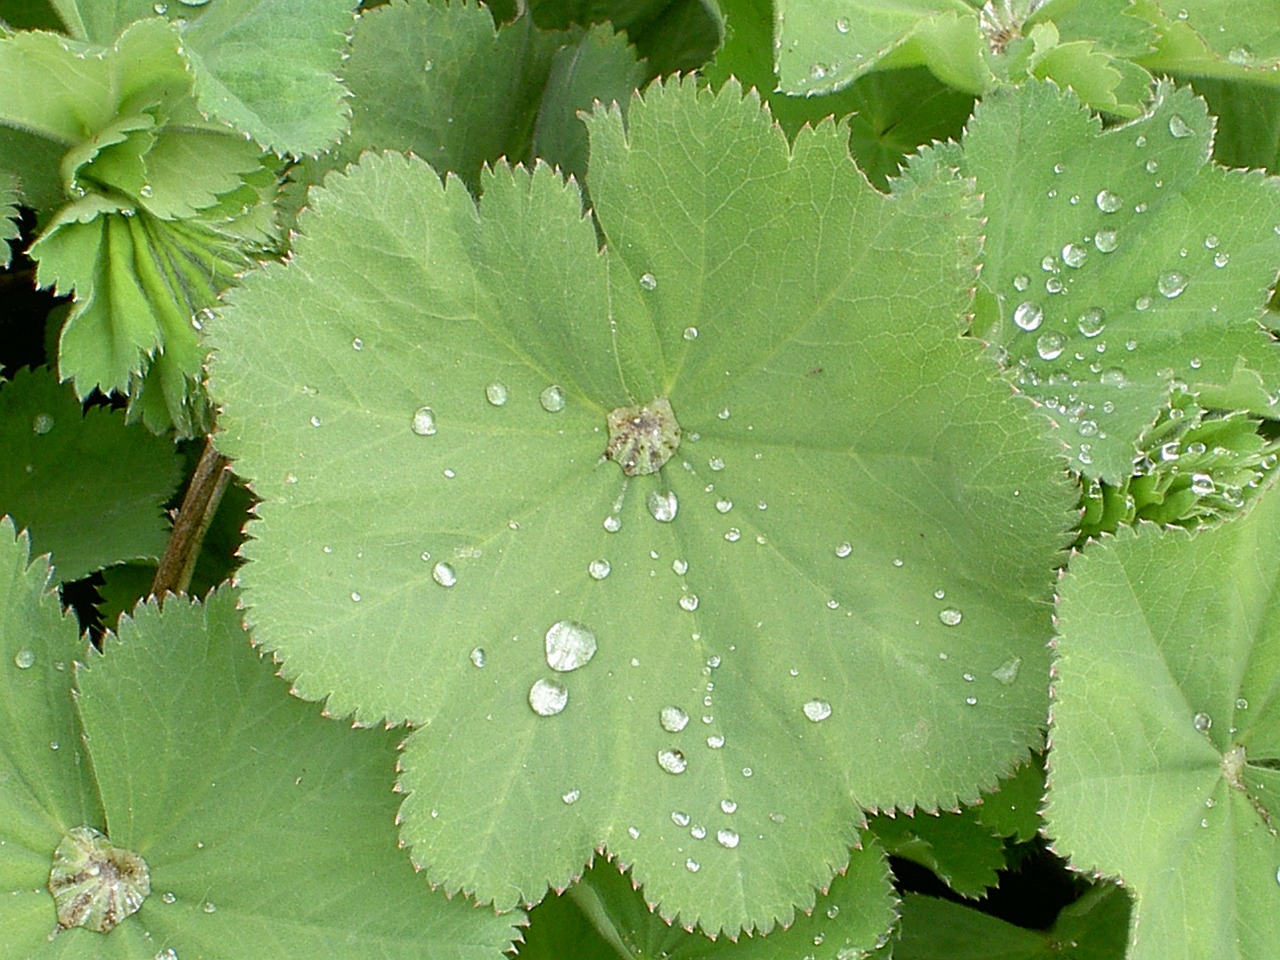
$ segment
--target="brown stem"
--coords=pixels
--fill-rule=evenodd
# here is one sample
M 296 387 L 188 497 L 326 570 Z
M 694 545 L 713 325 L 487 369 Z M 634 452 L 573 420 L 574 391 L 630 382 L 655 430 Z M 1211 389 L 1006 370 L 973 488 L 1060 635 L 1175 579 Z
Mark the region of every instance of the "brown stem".
M 187 590 L 203 539 L 217 509 L 231 474 L 228 459 L 216 451 L 211 438 L 207 438 L 205 446 L 175 520 L 171 535 L 153 581 L 151 592 L 162 604 L 166 593 L 182 594 Z

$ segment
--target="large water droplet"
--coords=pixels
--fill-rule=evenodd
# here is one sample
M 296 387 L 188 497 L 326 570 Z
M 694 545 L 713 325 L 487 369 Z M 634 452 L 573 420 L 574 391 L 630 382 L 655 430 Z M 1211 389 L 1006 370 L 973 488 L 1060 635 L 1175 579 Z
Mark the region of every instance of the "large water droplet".
M 456 571 L 451 565 L 445 562 L 437 562 L 432 569 L 432 576 L 436 583 L 443 587 L 451 587 L 455 585 L 457 581 Z
M 694 873 L 698 872 L 700 870 L 700 866 L 699 862 L 691 858 L 686 860 L 686 868 L 689 872 Z
M 602 523 L 603 527 L 607 532 L 614 533 L 619 532 L 621 525 L 621 519 L 615 514 L 610 514 L 605 517 Z
M 646 291 L 652 291 L 656 289 L 657 281 L 654 274 L 645 272 L 640 278 L 639 282 L 641 287 Z
M 597 581 L 602 580 L 609 576 L 611 570 L 611 566 L 608 560 L 602 558 L 591 561 L 588 566 L 588 572 L 591 577 Z
M 590 661 L 597 651 L 597 642 L 593 631 L 583 624 L 575 621 L 559 620 L 549 628 L 545 636 L 546 660 L 551 669 L 560 672 L 567 672 L 580 668 Z
M 1172 299 L 1181 295 L 1188 285 L 1188 279 L 1186 275 L 1176 271 L 1168 271 L 1161 274 L 1158 279 L 1157 288 L 1164 297 Z
M 851 555 L 852 551 L 852 545 L 848 542 L 841 542 L 835 549 L 835 555 L 839 558 L 844 559 Z
M 696 594 L 688 593 L 680 597 L 678 603 L 681 608 L 688 612 L 692 612 L 697 609 L 700 600 Z
M 40 413 L 34 417 L 32 427 L 34 433 L 38 435 L 44 435 L 49 433 L 53 428 L 55 424 L 54 418 L 49 413 Z
M 494 382 L 487 385 L 485 389 L 486 398 L 489 403 L 494 406 L 501 406 L 505 405 L 509 398 L 509 391 L 506 385 L 500 382 Z
M 1212 718 L 1206 713 L 1201 712 L 1196 714 L 1193 718 L 1193 725 L 1196 730 L 1200 732 L 1208 732 L 1212 725 Z
M 1102 253 L 1107 254 L 1115 251 L 1118 246 L 1118 231 L 1111 229 L 1097 231 L 1094 237 L 1094 246 Z
M 676 516 L 678 509 L 678 501 L 674 491 L 659 491 L 655 490 L 650 493 L 647 499 L 647 504 L 649 511 L 654 518 L 660 522 L 671 522 Z
M 948 607 L 939 612 L 938 618 L 944 625 L 951 626 L 957 625 L 961 622 L 963 614 L 958 608 L 952 607 Z
M 802 708 L 805 715 L 809 720 L 816 723 L 824 720 L 831 716 L 832 710 L 831 704 L 824 700 L 814 699 L 805 703 Z
M 568 702 L 568 690 L 564 685 L 555 680 L 547 679 L 539 679 L 532 684 L 528 696 L 529 704 L 536 714 L 543 716 L 552 716 L 562 712 Z
M 13 658 L 14 665 L 20 669 L 27 669 L 33 666 L 36 660 L 36 654 L 30 649 L 25 648 L 18 651 Z
M 1018 305 L 1014 312 L 1013 317 L 1015 324 L 1024 331 L 1033 331 L 1039 327 L 1043 319 L 1043 312 L 1038 305 L 1029 300 Z
M 1056 333 L 1044 333 L 1037 339 L 1037 353 L 1042 360 L 1049 361 L 1054 360 L 1062 354 L 1064 347 L 1064 339 Z
M 717 840 L 720 845 L 728 849 L 732 849 L 737 847 L 739 843 L 739 836 L 737 832 L 728 828 L 722 828 L 717 831 Z
M 1080 268 L 1086 261 L 1088 257 L 1088 248 L 1081 244 L 1072 242 L 1063 247 L 1061 252 L 1063 261 L 1067 266 L 1074 268 Z
M 687 760 L 681 751 L 663 748 L 657 752 L 657 761 L 659 766 L 668 773 L 675 775 L 683 773 L 687 767 Z
M 1082 335 L 1088 338 L 1092 338 L 1101 334 L 1105 327 L 1106 313 L 1102 307 L 1095 306 L 1090 308 L 1080 315 L 1077 321 L 1077 328 Z
M 677 706 L 672 705 L 661 708 L 660 713 L 660 723 L 663 729 L 672 733 L 678 733 L 686 727 L 689 721 L 689 716 L 684 710 Z
M 564 390 L 558 385 L 554 384 L 545 388 L 539 395 L 539 401 L 544 410 L 554 413 L 562 411 L 565 407 L 566 401 Z
M 727 798 L 720 801 L 720 807 L 725 814 L 731 815 L 736 812 L 738 805 L 736 801 Z
M 697 339 L 699 335 L 698 327 L 690 326 L 685 328 L 682 335 L 684 340 L 688 341 L 692 341 Z
M 1168 125 L 1169 132 L 1172 136 L 1180 139 L 1190 137 L 1194 134 L 1194 130 L 1182 116 L 1178 114 L 1174 114 L 1169 118 Z
M 1123 205 L 1123 200 L 1116 194 L 1109 190 L 1105 189 L 1096 194 L 1096 205 L 1102 212 L 1107 214 L 1114 213 L 1120 210 Z
M 722 514 L 728 513 L 732 509 L 733 505 L 732 501 L 726 498 L 716 500 L 715 507 L 718 512 Z
M 434 412 L 430 407 L 424 406 L 414 412 L 411 424 L 411 428 L 415 434 L 422 436 L 430 436 L 437 433 L 437 427 Z
M 693 838 L 698 840 L 705 839 L 707 831 L 705 826 L 699 824 L 695 824 L 690 829 L 690 834 Z
M 691 818 L 686 812 L 676 810 L 671 813 L 671 819 L 674 824 L 683 828 L 689 826 Z

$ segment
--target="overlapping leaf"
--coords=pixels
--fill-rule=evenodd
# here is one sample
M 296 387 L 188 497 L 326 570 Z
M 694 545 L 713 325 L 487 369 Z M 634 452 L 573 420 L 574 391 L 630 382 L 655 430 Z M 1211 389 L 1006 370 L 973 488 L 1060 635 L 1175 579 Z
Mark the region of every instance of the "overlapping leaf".
M 47 370 L 20 371 L 0 389 L 0 513 L 12 516 L 30 531 L 36 552 L 51 552 L 58 580 L 76 580 L 107 565 L 142 558 L 159 558 L 169 534 L 162 507 L 177 487 L 180 463 L 172 445 L 137 426 L 125 426 L 122 414 L 100 407 L 84 412 L 70 389 L 58 386 Z
M 1280 260 L 1280 182 L 1256 172 L 1227 171 L 1209 162 L 1212 123 L 1202 102 L 1188 90 L 1160 84 L 1150 111 L 1142 120 L 1105 130 L 1070 96 L 1047 84 L 1029 83 L 1014 91 L 998 91 L 982 101 L 965 135 L 962 152 L 944 149 L 932 162 L 956 163 L 976 180 L 989 212 L 975 330 L 995 343 L 1023 390 L 1043 404 L 1078 470 L 1114 483 L 1131 474 L 1140 439 L 1165 405 L 1172 385 L 1184 384 L 1208 405 L 1275 416 L 1280 379 L 1280 352 L 1258 322 Z
M 1121 878 L 1135 898 L 1128 957 L 1266 959 L 1280 940 L 1280 838 L 1276 835 L 1280 816 L 1280 708 L 1276 702 L 1280 683 L 1280 498 L 1273 487 L 1241 519 L 1190 535 L 1181 531 L 1127 530 L 1075 558 L 1061 590 L 1047 818 L 1054 844 L 1076 867 Z
M 849 161 L 842 132 L 831 124 L 801 133 L 791 151 L 752 99 L 680 85 L 651 91 L 623 124 L 617 112 L 598 112 L 590 123 L 593 200 L 608 249 L 601 253 L 577 192 L 545 168 L 488 173 L 479 209 L 456 179 L 443 186 L 426 164 L 392 155 L 371 156 L 312 194 L 292 263 L 253 274 L 213 329 L 212 383 L 224 411 L 222 445 L 262 498 L 241 574 L 257 639 L 276 652 L 301 695 L 327 699 L 332 714 L 418 723 L 403 759 L 403 836 L 432 880 L 508 907 L 568 883 L 597 845 L 609 846 L 666 916 L 728 932 L 784 921 L 845 863 L 861 807 L 953 806 L 1010 768 L 1033 740 L 1044 709 L 1046 579 L 1062 542 L 1069 497 L 1038 433 L 960 332 L 974 274 L 976 211 L 965 184 L 945 174 L 893 198 L 874 192 Z M 611 409 L 667 396 L 685 434 L 679 451 L 658 473 L 626 478 L 604 452 Z M 585 628 L 598 640 L 594 660 L 560 680 L 548 668 L 546 636 L 583 640 Z M 555 712 L 536 682 L 563 683 L 568 705 Z
M 1226 7 L 1212 0 L 1151 0 L 1144 5 L 1160 22 L 1161 39 L 1157 49 L 1146 61 L 1155 69 L 1184 71 L 1193 74 L 1241 78 L 1274 86 L 1276 65 L 1280 64 L 1280 5 L 1274 0 L 1243 0 Z
M 171 599 L 163 612 L 143 607 L 102 656 L 88 650 L 45 587 L 49 569 L 41 560 L 28 566 L 26 542 L 6 519 L 0 526 L 4 573 L 0 596 L 0 765 L 0 835 L 7 855 L 0 859 L 0 920 L 9 952 L 29 958 L 242 957 L 421 957 L 424 950 L 457 958 L 499 958 L 511 942 L 511 921 L 430 892 L 395 846 L 392 799 L 385 790 L 396 738 L 388 732 L 343 730 L 291 698 L 247 644 L 231 592 L 213 595 L 203 607 Z M 54 900 L 47 889 L 52 852 L 69 829 L 83 825 L 106 831 L 114 844 L 142 855 L 149 868 L 151 891 L 138 912 L 104 935 L 77 927 L 55 932 Z

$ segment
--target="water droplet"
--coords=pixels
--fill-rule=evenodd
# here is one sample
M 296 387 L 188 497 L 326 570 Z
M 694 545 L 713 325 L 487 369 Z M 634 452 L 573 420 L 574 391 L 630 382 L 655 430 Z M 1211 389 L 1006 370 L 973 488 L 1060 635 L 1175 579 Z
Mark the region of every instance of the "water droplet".
M 1048 293 L 1053 294 L 1060 294 L 1065 288 L 1062 280 L 1057 277 L 1052 277 L 1045 281 L 1045 288 Z
M 751 778 L 753 775 L 753 769 L 749 766 L 744 766 L 741 772 L 743 777 L 747 778 Z
M 1043 319 L 1043 313 L 1040 307 L 1033 302 L 1027 301 L 1020 304 L 1014 311 L 1013 318 L 1016 325 L 1024 331 L 1033 331 L 1039 327 Z
M 310 425 L 317 428 L 321 426 L 322 422 L 321 418 L 313 415 L 309 420 Z
M 1013 285 L 1016 291 L 1022 292 L 1029 288 L 1030 281 L 1028 275 L 1020 274 L 1013 278 Z
M 841 17 L 835 21 L 835 25 L 838 32 L 842 34 L 847 34 L 850 29 L 850 22 L 847 18 Z
M 698 872 L 700 869 L 700 864 L 695 860 L 691 858 L 686 860 L 686 867 L 689 872 L 694 873 Z
M 1148 204 L 1144 201 L 1136 204 L 1134 208 L 1134 212 L 1138 214 L 1144 214 L 1148 209 Z
M 687 767 L 687 760 L 681 751 L 663 748 L 657 752 L 657 763 L 665 772 L 675 775 L 683 773 Z
M 176 902 L 177 898 L 173 892 L 169 891 L 164 893 L 161 898 L 164 903 L 168 904 L 172 904 Z
M 362 596 L 360 593 L 353 591 L 350 595 L 351 600 L 356 603 L 361 602 Z
M 1109 214 L 1119 211 L 1123 205 L 1123 200 L 1116 194 L 1109 190 L 1104 189 L 1097 194 L 1095 202 L 1100 211 Z
M 644 273 L 640 278 L 639 282 L 641 287 L 646 291 L 652 291 L 656 289 L 657 283 L 655 276 L 651 273 Z
M 805 702 L 802 709 L 805 715 L 809 720 L 816 723 L 824 720 L 831 716 L 832 710 L 831 704 L 827 701 L 816 699 Z
M 976 705 L 978 701 L 976 697 L 971 696 L 966 698 L 965 699 L 965 703 L 970 706 Z
M 1145 165 L 1145 170 L 1150 174 L 1156 173 L 1159 167 L 1158 161 L 1154 159 L 1149 159 Z M 1160 184 L 1157 181 L 1157 186 Z
M 831 905 L 826 911 L 827 918 L 833 920 L 837 918 L 840 912 L 840 907 L 837 905 Z
M 414 413 L 411 424 L 411 428 L 415 434 L 422 436 L 430 436 L 437 433 L 437 427 L 434 412 L 430 407 L 423 406 Z
M 720 514 L 725 514 L 731 510 L 733 506 L 733 504 L 731 500 L 724 498 L 716 500 L 715 508 Z
M 698 327 L 690 326 L 685 328 L 682 335 L 684 340 L 688 341 L 692 341 L 697 339 L 699 335 Z
M 638 840 L 641 834 L 638 828 L 633 825 L 633 826 L 628 827 L 628 835 L 634 840 Z
M 683 576 L 687 573 L 688 567 L 688 562 L 681 559 L 676 559 L 672 561 L 672 569 L 675 574 L 679 576 Z
M 509 391 L 506 385 L 496 381 L 487 385 L 485 389 L 486 400 L 493 406 L 501 406 L 505 405 L 509 398 Z
M 1056 333 L 1044 333 L 1037 339 L 1037 352 L 1041 359 L 1048 361 L 1054 360 L 1062 354 L 1064 347 L 1064 339 Z
M 705 825 L 695 824 L 690 829 L 690 834 L 693 838 L 698 840 L 705 839 L 707 832 Z
M 1193 725 L 1196 730 L 1200 732 L 1208 732 L 1212 725 L 1212 718 L 1206 713 L 1197 713 L 1193 718 Z
M 216 905 L 211 901 L 205 901 L 202 906 L 203 913 L 210 914 L 216 912 Z
M 580 789 L 575 788 L 568 791 L 562 795 L 562 801 L 567 805 L 571 805 L 577 802 L 580 797 Z
M 958 608 L 952 607 L 948 607 L 939 612 L 938 618 L 944 625 L 951 626 L 956 626 L 961 622 L 963 614 Z
M 710 469 L 717 472 L 723 470 L 725 466 L 723 459 L 719 457 L 713 457 L 709 459 L 708 464 Z
M 34 417 L 32 425 L 33 432 L 38 435 L 44 435 L 49 433 L 53 428 L 55 424 L 54 418 L 47 413 L 40 413 Z
M 1170 300 L 1182 294 L 1187 287 L 1188 279 L 1185 274 L 1175 271 L 1167 271 L 1160 275 L 1157 282 L 1157 288 L 1162 295 Z
M 729 529 L 724 535 L 724 540 L 731 542 L 737 542 L 741 536 L 741 531 L 735 527 Z
M 1194 131 L 1185 119 L 1180 114 L 1173 114 L 1169 119 L 1168 124 L 1168 128 L 1172 137 L 1180 139 L 1189 137 L 1193 135 Z
M 734 800 L 725 798 L 720 803 L 720 807 L 725 814 L 731 815 L 736 812 L 738 805 Z
M 539 401 L 544 410 L 553 413 L 560 412 L 565 408 L 566 400 L 563 388 L 554 384 L 542 390 L 539 396 Z
M 621 519 L 615 514 L 610 514 L 603 519 L 603 526 L 606 531 L 611 533 L 615 533 L 619 531 L 621 526 Z
M 432 569 L 432 576 L 436 583 L 443 587 L 451 587 L 456 584 L 457 580 L 456 571 L 450 564 L 443 562 L 437 562 Z
M 677 733 L 684 729 L 690 720 L 688 714 L 678 706 L 671 705 L 660 709 L 660 723 L 663 729 L 671 733 Z
M 1105 254 L 1113 252 L 1118 248 L 1118 231 L 1109 229 L 1107 230 L 1098 230 L 1094 237 L 1094 245 L 1100 252 Z
M 155 954 L 153 960 L 178 960 L 178 953 L 172 948 L 165 948 Z
M 1022 661 L 1022 657 L 1013 657 L 1007 660 L 991 673 L 997 681 L 1006 686 L 1012 685 L 1016 681 Z
M 681 596 L 678 602 L 679 606 L 685 611 L 690 612 L 696 610 L 699 604 L 699 599 L 696 594 L 689 593 Z
M 1150 308 L 1152 301 L 1151 297 L 1144 295 L 1137 298 L 1134 305 L 1136 310 L 1140 311 L 1144 311 Z
M 1067 266 L 1074 268 L 1080 268 L 1086 261 L 1088 257 L 1088 248 L 1081 244 L 1072 242 L 1063 247 L 1061 252 L 1063 261 Z
M 678 503 L 676 495 L 673 491 L 655 491 L 650 492 L 647 501 L 648 510 L 654 518 L 660 522 L 671 522 L 676 516 L 678 509 Z
M 602 558 L 591 561 L 588 566 L 588 572 L 591 577 L 597 581 L 602 580 L 609 576 L 611 570 L 611 566 L 608 560 Z
M 737 847 L 739 843 L 739 836 L 737 832 L 728 828 L 722 828 L 717 831 L 717 840 L 720 845 L 728 849 L 732 849 Z
M 485 651 L 480 647 L 474 647 L 469 654 L 469 659 L 476 668 L 483 668 L 486 664 Z
M 1229 261 L 1230 257 L 1228 253 L 1219 250 L 1214 256 L 1213 260 L 1215 267 L 1220 268 L 1225 267 Z
M 14 656 L 13 661 L 16 667 L 20 669 L 28 669 L 33 666 L 36 660 L 36 654 L 30 649 L 25 648 L 18 651 Z
M 846 558 L 852 554 L 852 545 L 846 541 L 836 546 L 835 551 L 836 558 Z
M 592 659 L 597 650 L 597 642 L 593 631 L 583 624 L 575 621 L 559 620 L 549 628 L 545 636 L 545 651 L 547 664 L 556 672 L 568 672 L 582 667 Z
M 1090 308 L 1080 315 L 1077 321 L 1077 328 L 1081 334 L 1087 338 L 1092 338 L 1101 334 L 1105 327 L 1106 313 L 1102 307 L 1095 306 Z
M 1094 436 L 1098 434 L 1098 424 L 1092 420 L 1087 419 L 1081 421 L 1077 428 L 1078 432 L 1081 436 L 1090 437 Z
M 717 414 L 718 419 L 725 420 L 729 419 L 731 415 L 731 410 L 727 407 L 720 410 Z
M 541 716 L 552 716 L 562 712 L 568 702 L 568 690 L 564 685 L 555 680 L 547 679 L 539 679 L 532 684 L 529 692 L 528 699 L 531 707 L 535 713 Z
M 1213 494 L 1216 489 L 1215 483 L 1213 479 L 1210 475 L 1203 473 L 1195 473 L 1192 477 L 1191 485 L 1190 486 L 1193 493 L 1202 496 Z
M 688 814 L 681 811 L 673 811 L 671 814 L 671 819 L 673 823 L 682 828 L 689 826 L 691 817 Z
M 707 738 L 706 742 L 708 747 L 712 749 L 720 749 L 724 746 L 725 738 L 723 735 L 712 735 Z M 704 717 L 704 720 L 709 719 Z
M 1235 701 L 1235 709 L 1242 711 L 1246 710 L 1250 707 L 1246 698 L 1240 698 Z

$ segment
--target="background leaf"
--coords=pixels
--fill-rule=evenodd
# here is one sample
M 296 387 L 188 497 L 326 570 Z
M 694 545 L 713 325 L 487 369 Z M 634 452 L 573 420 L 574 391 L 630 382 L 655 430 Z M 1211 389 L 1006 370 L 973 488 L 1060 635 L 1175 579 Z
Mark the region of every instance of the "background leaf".
M 800 135 L 792 152 L 751 99 L 698 93 L 687 83 L 633 103 L 626 136 L 616 110 L 591 119 L 593 202 L 609 248 L 602 256 L 576 193 L 543 167 L 531 175 L 499 167 L 485 179 L 480 210 L 456 181 L 443 187 L 423 163 L 374 155 L 312 195 L 291 266 L 254 273 L 214 328 L 213 383 L 224 412 L 221 444 L 262 498 L 242 574 L 257 638 L 281 655 L 297 688 L 338 714 L 418 723 L 402 761 L 404 837 L 433 880 L 509 906 L 569 882 L 594 846 L 607 845 L 667 916 L 730 933 L 786 919 L 844 864 L 861 807 L 952 806 L 1012 767 L 1034 739 L 1044 711 L 1043 676 L 1046 582 L 1067 526 L 1065 490 L 1036 432 L 960 332 L 975 248 L 973 204 L 964 184 L 946 176 L 894 199 L 875 192 L 849 162 L 842 133 L 831 125 Z M 687 439 L 661 473 L 629 480 L 601 456 L 609 410 L 669 395 Z M 561 620 L 587 624 L 600 641 L 594 661 L 565 679 L 572 693 L 562 717 L 530 710 L 530 686 L 547 675 L 544 636 Z M 681 506 L 673 524 L 656 522 L 649 500 L 669 490 Z M 348 271 L 354 238 L 373 255 L 359 274 Z M 688 769 L 673 776 L 658 758 L 679 749 Z M 668 706 L 688 715 L 678 731 L 658 722 Z M 885 750 L 922 761 L 884 765 Z M 291 628 L 305 608 L 310 637 Z
M 1280 500 L 1272 488 L 1242 519 L 1189 535 L 1177 530 L 1125 532 L 1075 558 L 1061 590 L 1047 818 L 1050 837 L 1078 868 L 1121 877 L 1136 897 L 1128 955 L 1135 960 L 1151 957 L 1266 957 L 1280 938 L 1275 902 L 1280 843 L 1276 835 L 1280 717 L 1275 698 L 1280 664 L 1276 585 L 1280 570 Z
M 71 389 L 59 385 L 47 370 L 20 371 L 0 388 L 0 471 L 0 511 L 29 529 L 37 553 L 52 552 L 58 580 L 73 581 L 110 564 L 142 558 L 159 558 L 170 532 L 162 507 L 178 485 L 180 464 L 171 444 L 141 428 L 124 424 L 122 413 L 98 406 L 83 412 Z

